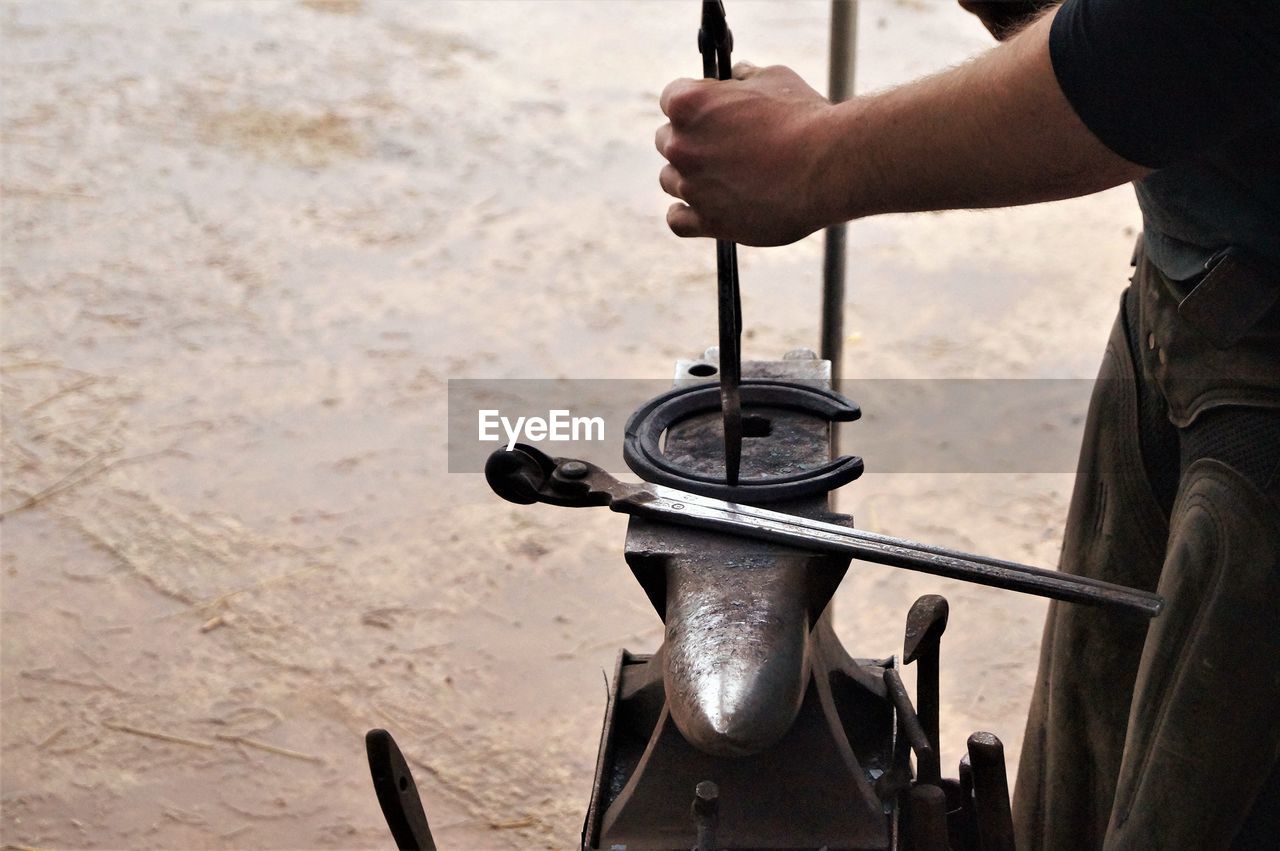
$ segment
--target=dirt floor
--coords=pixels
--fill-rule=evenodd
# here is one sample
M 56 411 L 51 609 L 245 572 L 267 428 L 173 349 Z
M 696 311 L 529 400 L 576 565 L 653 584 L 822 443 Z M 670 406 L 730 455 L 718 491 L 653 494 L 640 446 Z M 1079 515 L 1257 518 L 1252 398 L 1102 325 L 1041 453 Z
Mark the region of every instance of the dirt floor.
M 15 846 L 129 848 L 389 847 L 362 755 L 366 728 L 390 727 L 410 755 L 442 848 L 572 848 L 587 804 L 609 669 L 619 647 L 653 650 L 661 625 L 620 558 L 626 520 L 614 514 L 511 506 L 492 497 L 480 476 L 446 473 L 446 380 L 461 377 L 660 377 L 713 340 L 714 252 L 666 232 L 652 140 L 662 85 L 697 70 L 694 2 L 404 2 L 400 0 L 193 0 L 181 3 L 8 0 L 2 4 L 3 282 L 2 843 Z M 1092 377 L 1122 288 L 1138 213 L 1126 188 L 1086 199 L 1012 211 L 885 217 L 852 226 L 845 372 L 852 377 Z M 900 653 L 902 615 L 916 595 L 937 590 L 952 601 L 942 680 L 944 764 L 953 767 L 971 730 L 997 731 L 1016 763 L 1045 604 L 1039 599 L 856 564 L 835 599 L 837 632 L 857 656 Z M 1072 475 L 1050 474 L 869 474 L 838 495 L 865 528 L 1047 565 L 1056 560 Z M 863 0 L 858 89 L 877 89 L 961 61 L 989 44 L 983 30 L 948 1 Z M 814 238 L 788 248 L 742 251 L 748 358 L 816 345 L 821 241 Z M 790 64 L 819 85 L 825 79 L 826 3 L 728 3 L 739 58 Z M 1079 417 L 1027 438 L 1070 448 L 1079 440 Z

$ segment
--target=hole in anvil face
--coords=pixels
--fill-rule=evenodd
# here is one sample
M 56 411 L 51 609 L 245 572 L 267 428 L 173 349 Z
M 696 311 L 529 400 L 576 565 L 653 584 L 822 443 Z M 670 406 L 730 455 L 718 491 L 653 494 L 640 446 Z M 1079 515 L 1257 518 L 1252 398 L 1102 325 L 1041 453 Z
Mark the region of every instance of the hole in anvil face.
M 688 369 L 689 374 L 699 377 L 708 377 L 716 374 L 717 370 L 716 366 L 706 363 L 699 363 L 691 366 Z
M 819 466 L 828 457 L 830 426 L 811 414 L 767 405 L 748 404 L 742 409 L 744 432 L 742 451 L 742 476 L 748 479 L 766 476 L 803 474 Z M 717 404 L 713 409 L 676 420 L 658 439 L 659 452 L 664 460 L 678 470 L 693 475 L 724 477 L 724 463 L 722 415 Z M 756 435 L 755 439 L 746 439 L 748 435 Z

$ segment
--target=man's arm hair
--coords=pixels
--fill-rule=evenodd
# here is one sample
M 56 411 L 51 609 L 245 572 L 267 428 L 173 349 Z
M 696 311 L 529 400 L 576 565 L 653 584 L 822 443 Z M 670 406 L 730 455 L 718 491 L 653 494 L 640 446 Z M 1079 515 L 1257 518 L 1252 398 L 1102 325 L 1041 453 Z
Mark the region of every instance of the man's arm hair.
M 967 11 L 979 18 L 988 31 L 999 41 L 1004 41 L 1023 29 L 1048 7 L 1058 4 L 1062 0 L 959 0 L 959 5 Z

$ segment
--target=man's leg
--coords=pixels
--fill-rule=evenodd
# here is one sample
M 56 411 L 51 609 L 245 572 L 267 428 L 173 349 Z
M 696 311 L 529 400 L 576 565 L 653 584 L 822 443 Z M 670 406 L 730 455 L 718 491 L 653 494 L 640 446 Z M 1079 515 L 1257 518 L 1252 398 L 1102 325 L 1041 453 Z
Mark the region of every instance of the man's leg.
M 1280 797 L 1280 531 L 1280 305 L 1245 329 L 1229 349 L 1218 349 L 1177 310 L 1186 288 L 1169 283 L 1144 258 L 1126 301 L 1131 362 L 1136 364 L 1141 449 L 1146 475 L 1162 508 L 1171 505 L 1169 481 L 1180 481 L 1167 554 L 1155 571 L 1167 609 L 1152 625 L 1145 642 L 1112 630 L 1100 617 L 1090 622 L 1058 605 L 1051 613 L 1024 751 L 1015 815 L 1021 848 L 1275 848 Z M 1098 418 L 1104 408 L 1113 409 L 1110 426 L 1124 430 L 1130 423 L 1127 394 L 1095 393 L 1064 550 L 1063 568 L 1142 585 L 1112 564 L 1126 552 L 1133 557 L 1135 541 L 1108 525 L 1107 516 L 1130 511 L 1129 524 L 1145 528 L 1148 505 L 1141 500 L 1131 505 L 1107 504 L 1106 497 L 1123 491 L 1090 483 L 1116 474 L 1097 465 L 1117 445 Z M 1169 458 L 1169 432 L 1152 419 L 1159 405 L 1177 427 L 1178 457 Z M 1098 807 L 1114 801 L 1106 834 L 1097 832 Z M 1229 297 L 1216 307 L 1218 319 L 1232 318 L 1231 288 L 1217 288 Z M 1099 664 L 1096 642 L 1109 640 L 1114 665 Z M 1150 575 L 1149 553 L 1129 566 L 1135 575 Z M 1116 718 L 1114 709 L 1133 697 L 1128 719 Z M 1139 667 L 1133 670 L 1133 647 L 1142 647 Z M 1074 660 L 1063 636 L 1073 636 Z
M 1168 402 L 1171 416 L 1179 425 L 1182 478 L 1172 518 L 1169 546 L 1158 589 L 1166 601 L 1165 611 L 1153 622 L 1137 675 L 1117 793 L 1105 846 L 1109 849 L 1179 848 L 1183 849 L 1276 848 L 1275 813 L 1267 810 L 1278 799 L 1277 754 L 1280 750 L 1280 309 L 1274 310 L 1227 350 L 1214 348 L 1176 310 L 1181 293 L 1146 265 L 1139 269 L 1138 288 L 1144 292 L 1142 327 L 1151 343 L 1141 355 Z
M 1023 850 L 1100 848 L 1106 831 L 1121 763 L 1131 693 L 1147 631 L 1147 622 L 1081 605 L 1054 603 L 1049 607 L 1039 669 L 1019 765 L 1014 810 L 1018 847 Z M 1166 438 L 1171 429 L 1161 410 L 1152 416 L 1151 393 L 1135 363 L 1134 304 L 1130 295 L 1109 340 L 1089 411 L 1060 563 L 1063 571 L 1149 590 L 1157 586 L 1167 538 L 1167 512 L 1157 495 L 1171 465 L 1176 479 L 1176 443 Z M 1140 445 L 1139 432 L 1145 430 L 1150 437 Z
M 1237 834 L 1275 763 L 1280 741 L 1280 528 L 1280 506 L 1234 468 L 1212 458 L 1202 458 L 1188 467 L 1174 512 L 1169 550 L 1158 590 L 1166 600 L 1165 610 L 1152 625 L 1137 677 L 1115 804 L 1105 845 L 1109 849 L 1227 849 Z M 1271 415 L 1280 439 L 1280 412 Z

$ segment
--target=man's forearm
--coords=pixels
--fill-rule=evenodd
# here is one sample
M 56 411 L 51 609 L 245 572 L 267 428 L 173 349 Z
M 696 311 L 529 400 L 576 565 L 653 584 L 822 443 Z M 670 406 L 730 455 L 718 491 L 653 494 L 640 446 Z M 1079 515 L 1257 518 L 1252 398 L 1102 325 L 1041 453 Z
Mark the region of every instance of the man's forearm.
M 1079 119 L 1060 89 L 1049 58 L 1048 37 L 1053 12 L 1048 13 L 1009 42 L 960 67 L 896 89 L 840 104 L 827 117 L 827 166 L 832 186 L 848 187 L 844 198 L 836 200 L 838 219 L 850 219 L 878 213 L 1008 206 L 1086 195 L 1144 176 L 1150 170 L 1125 160 L 1104 146 Z
M 1099 141 L 1079 119 L 1058 84 L 1049 55 L 1050 12 L 1009 41 L 965 65 L 901 87 L 834 106 L 786 67 L 739 66 L 732 81 L 676 80 L 664 90 L 660 105 L 671 121 L 656 132 L 655 145 L 669 163 L 658 176 L 663 189 L 682 201 L 668 209 L 667 224 L 681 237 L 713 236 L 755 245 L 778 245 L 796 240 L 824 226 L 876 213 L 1005 206 L 1053 200 L 1095 192 L 1145 175 L 1149 171 L 1118 156 Z

